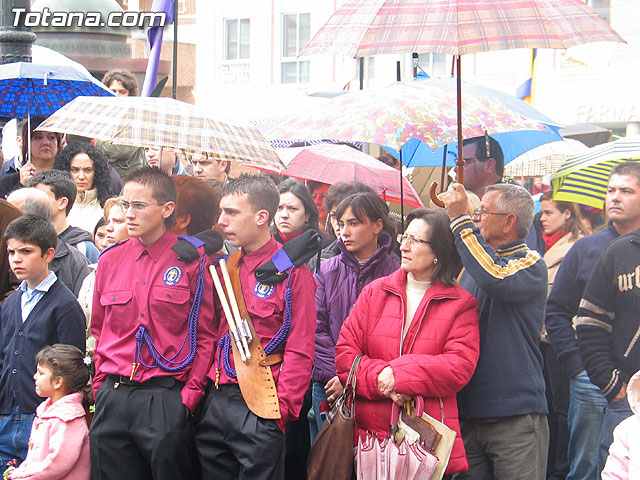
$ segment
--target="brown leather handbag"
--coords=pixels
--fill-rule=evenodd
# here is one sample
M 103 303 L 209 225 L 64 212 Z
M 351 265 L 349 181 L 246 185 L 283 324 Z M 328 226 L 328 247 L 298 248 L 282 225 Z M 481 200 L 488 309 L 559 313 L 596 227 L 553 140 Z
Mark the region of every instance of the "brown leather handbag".
M 354 460 L 353 439 L 353 433 L 355 422 L 355 408 L 356 372 L 360 362 L 362 353 L 355 358 L 351 367 L 345 388 L 328 414 L 310 450 L 307 463 L 307 480 L 351 480 Z

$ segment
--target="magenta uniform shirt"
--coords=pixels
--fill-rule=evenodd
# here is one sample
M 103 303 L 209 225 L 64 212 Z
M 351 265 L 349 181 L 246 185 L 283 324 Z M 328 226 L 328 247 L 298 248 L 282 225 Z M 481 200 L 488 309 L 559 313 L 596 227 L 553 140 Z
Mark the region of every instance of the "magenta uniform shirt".
M 168 230 L 153 244 L 147 248 L 136 238 L 132 238 L 107 250 L 100 256 L 96 273 L 91 329 L 97 343 L 94 355 L 96 374 L 94 380 L 94 393 L 100 387 L 108 373 L 130 377 L 135 353 L 135 335 L 141 324 L 146 328 L 159 351 L 167 358 L 173 357 L 181 347 L 187 333 L 189 312 L 192 304 L 198 272 L 198 261 L 187 263 L 177 260 L 177 254 L 171 249 L 178 237 Z M 172 374 L 157 368 L 138 367 L 133 380 L 143 382 L 158 376 L 171 376 L 186 383 L 181 392 L 183 402 L 192 412 L 203 395 L 206 376 L 213 359 L 214 345 L 214 331 L 218 328 L 213 306 L 213 291 L 212 280 L 208 270 L 210 263 L 208 257 L 205 266 L 205 290 L 200 309 L 197 340 L 197 351 L 193 362 L 182 371 Z M 147 347 L 142 346 L 142 360 L 148 365 L 154 365 Z M 187 341 L 175 361 L 179 361 L 189 354 L 189 346 Z
M 316 320 L 315 299 L 316 283 L 305 265 L 295 269 L 291 278 L 292 296 L 292 314 L 291 329 L 283 350 L 283 363 L 271 367 L 278 393 L 282 418 L 278 423 L 281 428 L 299 415 L 305 393 L 309 386 L 314 354 Z M 274 285 L 265 285 L 256 281 L 254 274 L 255 269 L 268 261 L 281 246 L 272 236 L 266 244 L 251 254 L 243 255 L 240 260 L 240 278 L 246 307 L 263 347 L 271 340 L 282 325 L 284 321 L 286 280 Z M 228 332 L 228 324 L 220 307 L 219 315 L 221 320 L 217 338 L 221 337 Z M 237 380 L 228 377 L 221 364 L 220 369 L 220 384 L 237 383 Z M 218 354 L 208 375 L 211 380 L 215 381 Z M 230 365 L 234 366 L 233 354 L 230 354 Z

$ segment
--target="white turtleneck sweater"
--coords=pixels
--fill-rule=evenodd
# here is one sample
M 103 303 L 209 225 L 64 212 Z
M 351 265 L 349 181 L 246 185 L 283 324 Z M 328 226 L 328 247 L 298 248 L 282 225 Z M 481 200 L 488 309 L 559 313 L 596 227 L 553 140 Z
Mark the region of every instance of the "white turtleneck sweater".
M 406 290 L 407 300 L 407 309 L 405 322 L 402 336 L 403 340 L 407 332 L 419 305 L 426 291 L 431 285 L 431 281 L 418 281 L 413 277 L 412 273 L 408 273 L 407 276 Z
M 68 223 L 72 226 L 78 227 L 92 234 L 97 223 L 103 215 L 103 210 L 98 201 L 97 195 L 97 191 L 95 188 L 84 192 L 78 193 L 74 204 L 67 217 Z

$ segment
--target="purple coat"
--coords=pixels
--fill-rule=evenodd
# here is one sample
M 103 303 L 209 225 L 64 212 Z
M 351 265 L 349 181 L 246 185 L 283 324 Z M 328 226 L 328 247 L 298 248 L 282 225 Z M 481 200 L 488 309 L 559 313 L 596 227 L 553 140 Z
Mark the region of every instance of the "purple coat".
M 399 269 L 399 263 L 389 254 L 392 243 L 391 236 L 385 232 L 381 232 L 378 238 L 380 247 L 365 265 L 361 266 L 353 254 L 347 251 L 341 240 L 337 242 L 341 252 L 338 256 L 330 258 L 321 262 L 320 274 L 314 274 L 318 287 L 316 293 L 317 326 L 316 327 L 314 364 L 312 372 L 312 380 L 325 383 L 336 375 L 335 354 L 335 348 L 343 322 L 351 311 L 363 287 L 377 279 L 388 275 Z

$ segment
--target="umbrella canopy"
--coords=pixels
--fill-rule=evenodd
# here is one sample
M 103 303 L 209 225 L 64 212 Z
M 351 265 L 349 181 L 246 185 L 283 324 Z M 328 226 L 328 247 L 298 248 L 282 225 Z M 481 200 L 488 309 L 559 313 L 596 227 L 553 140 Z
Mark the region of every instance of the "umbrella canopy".
M 397 150 L 410 139 L 414 138 L 434 149 L 457 139 L 456 115 L 456 92 L 420 82 L 402 83 L 398 82 L 386 87 L 368 89 L 350 93 L 333 99 L 315 109 L 292 117 L 266 134 L 272 140 L 295 140 L 299 141 L 328 139 L 369 142 L 391 147 Z M 463 136 L 467 138 L 507 131 L 523 131 L 542 132 L 558 138 L 548 127 L 494 102 L 469 95 L 463 100 L 464 117 L 462 125 Z
M 114 96 L 113 92 L 95 78 L 83 71 L 72 66 L 60 66 L 42 65 L 20 62 L 0 65 L 0 117 L 25 118 L 38 115 L 48 116 L 78 96 Z
M 504 175 L 510 177 L 529 177 L 550 175 L 554 174 L 567 159 L 586 152 L 589 148 L 578 140 L 566 139 L 565 140 L 552 142 L 539 146 L 521 155 L 505 166 Z
M 630 160 L 640 161 L 640 136 L 622 138 L 616 141 L 592 147 L 584 154 L 568 159 L 552 178 L 553 192 L 553 200 L 574 202 L 602 209 L 604 204 L 610 172 L 614 165 Z
M 600 41 L 625 42 L 620 36 L 582 0 L 348 0 L 330 18 L 299 54 L 306 55 L 317 53 L 335 53 L 353 57 L 362 57 L 381 54 L 430 53 L 456 55 L 458 143 L 457 174 L 459 181 L 463 183 L 464 163 L 462 157 L 462 141 L 465 136 L 462 120 L 462 111 L 467 115 L 461 101 L 461 55 L 486 51 L 519 48 L 567 48 L 581 44 Z M 444 206 L 435 194 L 435 183 L 430 190 L 432 199 L 437 205 Z
M 348 0 L 330 18 L 299 54 L 334 53 L 356 58 L 382 54 L 427 53 L 458 55 L 496 50 L 519 48 L 565 48 L 586 43 L 602 41 L 625 42 L 618 34 L 582 0 Z
M 282 165 L 277 154 L 255 127 L 248 125 L 243 125 L 215 118 L 189 104 L 168 98 L 148 97 L 115 97 L 111 98 L 89 97 L 79 97 L 46 119 L 37 130 L 65 133 L 93 138 L 118 144 L 145 147 L 165 147 L 179 152 L 194 153 L 207 153 L 221 158 L 255 163 L 279 169 Z
M 548 142 L 558 141 L 562 139 L 558 132 L 560 124 L 543 114 L 527 103 L 513 96 L 497 90 L 469 82 L 462 82 L 465 98 L 479 98 L 493 102 L 533 120 L 548 126 L 549 130 L 536 130 L 512 131 L 501 133 L 493 133 L 492 137 L 496 140 L 502 149 L 505 164 L 528 151 Z M 447 152 L 445 157 L 446 166 L 454 166 L 458 153 L 457 142 L 451 143 L 444 147 L 432 150 L 421 142 L 410 141 L 402 147 L 402 160 L 404 164 L 411 167 L 428 166 L 442 166 L 445 147 Z M 455 78 L 429 78 L 419 73 L 414 81 L 418 82 L 422 85 L 444 89 L 454 93 L 457 89 Z M 398 157 L 398 151 L 393 151 L 394 156 Z
M 331 185 L 340 182 L 347 182 L 358 181 L 368 186 L 386 201 L 404 204 L 411 207 L 423 207 L 423 203 L 417 193 L 408 180 L 401 176 L 400 172 L 367 154 L 345 145 L 319 144 L 310 146 L 295 148 L 278 149 L 278 155 L 286 165 L 285 169 L 276 173 L 305 180 L 317 181 Z M 399 177 L 402 177 L 403 193 L 401 198 Z

